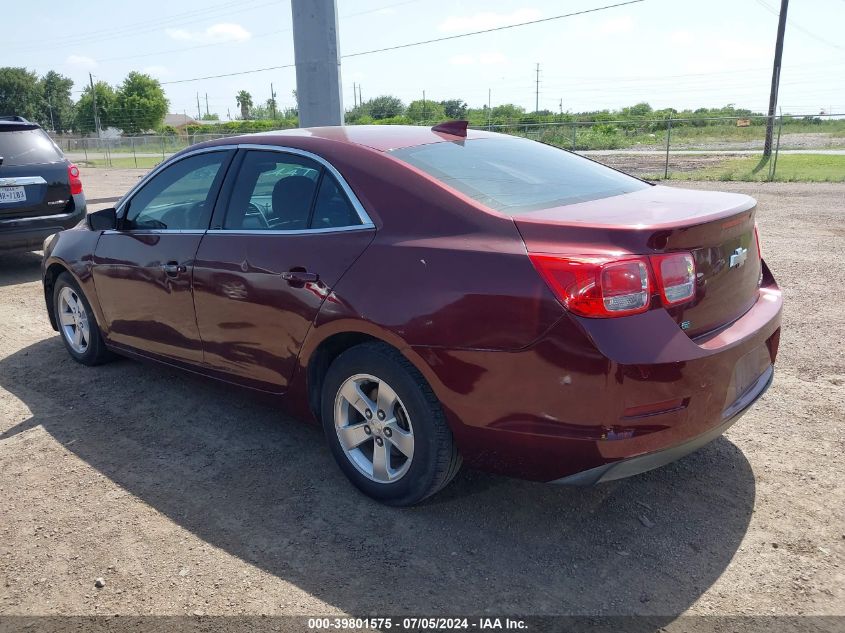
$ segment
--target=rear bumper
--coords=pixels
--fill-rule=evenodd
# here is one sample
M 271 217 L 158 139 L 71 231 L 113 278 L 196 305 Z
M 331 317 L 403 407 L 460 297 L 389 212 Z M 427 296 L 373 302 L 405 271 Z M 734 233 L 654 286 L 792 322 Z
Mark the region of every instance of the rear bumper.
M 68 213 L 54 215 L 33 217 L 0 219 L 0 251 L 12 251 L 41 250 L 45 237 L 58 232 L 75 226 L 86 216 L 86 205 L 84 195 L 76 195 L 74 199 L 74 210 Z
M 678 445 L 628 459 L 606 464 L 559 479 L 550 483 L 579 486 L 587 486 L 637 475 L 673 462 L 699 449 L 719 437 L 741 418 L 751 405 L 765 393 L 771 384 L 774 375 L 773 366 L 770 366 L 755 382 L 743 396 L 726 411 L 722 423 L 692 439 Z
M 768 273 L 755 306 L 732 324 L 706 338 L 690 339 L 663 309 L 620 319 L 581 319 L 567 315 L 543 337 L 530 347 L 510 352 L 467 350 L 418 349 L 433 373 L 432 386 L 441 401 L 458 447 L 468 465 L 487 471 L 543 482 L 592 483 L 626 476 L 662 465 L 689 453 L 719 436 L 764 392 L 771 379 L 780 336 L 782 295 Z

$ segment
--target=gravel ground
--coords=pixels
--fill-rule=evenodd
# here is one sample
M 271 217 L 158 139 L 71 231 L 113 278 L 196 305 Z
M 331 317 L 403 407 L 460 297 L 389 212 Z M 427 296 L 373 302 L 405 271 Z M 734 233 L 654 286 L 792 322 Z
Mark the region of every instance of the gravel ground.
M 757 196 L 764 254 L 785 292 L 784 327 L 776 379 L 770 391 L 727 435 L 685 459 L 651 473 L 590 489 L 573 489 L 517 481 L 464 470 L 448 489 L 420 507 L 400 510 L 382 507 L 355 492 L 338 472 L 317 428 L 287 418 L 274 403 L 166 368 L 124 360 L 94 369 L 73 364 L 48 324 L 43 305 L 37 254 L 0 256 L 0 592 L 0 614 L 436 614 L 650 614 L 673 618 L 680 614 L 845 615 L 845 494 L 843 465 L 845 402 L 841 289 L 845 287 L 845 185 L 719 183 L 721 188 Z M 93 169 L 86 172 L 86 190 L 119 195 L 141 172 Z

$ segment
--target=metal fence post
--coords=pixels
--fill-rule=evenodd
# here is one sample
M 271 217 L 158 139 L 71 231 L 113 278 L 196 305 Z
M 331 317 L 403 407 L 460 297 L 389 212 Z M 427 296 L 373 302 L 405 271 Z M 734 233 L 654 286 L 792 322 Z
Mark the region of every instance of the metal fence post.
M 134 137 L 130 137 L 131 139 L 131 148 L 133 156 L 134 162 L 136 168 L 138 167 L 136 151 L 135 150 L 135 141 Z
M 572 127 L 572 149 L 573 153 L 576 149 L 577 139 L 577 125 L 574 121 Z
M 162 160 L 166 159 L 165 158 L 164 140 L 164 136 L 160 136 L 161 151 L 162 155 Z
M 774 158 L 772 164 L 772 168 L 771 172 L 770 181 L 774 181 L 776 173 L 777 161 L 778 160 L 779 148 L 780 139 L 782 130 L 783 120 L 782 110 L 781 110 L 779 118 L 778 134 L 777 137 Z
M 667 120 L 667 130 L 666 151 L 665 158 L 664 179 L 668 179 L 669 156 L 670 148 L 671 130 L 672 122 L 671 115 Z

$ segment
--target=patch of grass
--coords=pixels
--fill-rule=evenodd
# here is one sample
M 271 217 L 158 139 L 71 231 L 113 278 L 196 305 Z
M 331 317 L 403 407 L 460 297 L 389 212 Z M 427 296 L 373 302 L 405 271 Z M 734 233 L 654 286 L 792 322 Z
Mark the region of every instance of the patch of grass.
M 774 181 L 781 182 L 845 182 L 845 155 L 805 154 L 783 154 L 778 157 Z M 686 180 L 753 181 L 767 181 L 769 176 L 769 165 L 764 166 L 759 172 L 754 173 L 754 169 L 759 163 L 759 157 L 753 157 L 728 159 L 719 164 L 697 170 L 682 172 L 670 172 L 669 179 Z M 654 176 L 660 178 L 662 174 Z
M 85 167 L 102 167 L 125 168 L 151 168 L 157 165 L 162 161 L 161 157 L 137 157 L 137 160 L 131 157 L 126 158 L 122 157 L 115 157 L 113 154 L 110 165 L 106 159 L 90 159 L 87 161 L 78 161 L 79 165 Z

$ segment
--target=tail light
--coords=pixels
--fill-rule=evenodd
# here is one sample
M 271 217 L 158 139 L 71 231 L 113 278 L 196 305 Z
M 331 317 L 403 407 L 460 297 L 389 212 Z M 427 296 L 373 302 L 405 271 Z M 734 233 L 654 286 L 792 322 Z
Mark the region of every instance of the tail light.
M 640 313 L 648 310 L 651 294 L 651 280 L 647 260 L 640 257 L 617 260 L 602 258 L 574 258 L 530 253 L 532 263 L 558 298 L 569 311 L 587 317 L 613 317 Z
M 675 306 L 692 300 L 695 296 L 695 263 L 691 254 L 687 252 L 653 256 L 649 258 L 642 256 L 629 256 L 618 259 L 599 257 L 571 257 L 543 254 L 529 254 L 532 263 L 559 300 L 569 311 L 585 317 L 604 318 L 637 314 L 649 310 L 652 293 L 658 291 L 665 307 Z
M 694 259 L 690 253 L 674 253 L 670 254 L 652 256 L 651 261 L 660 290 L 662 299 L 665 306 L 674 306 L 688 301 L 694 298 L 696 277 Z
M 83 193 L 83 188 L 78 167 L 74 164 L 70 164 L 68 167 L 68 175 L 71 194 L 75 195 Z

